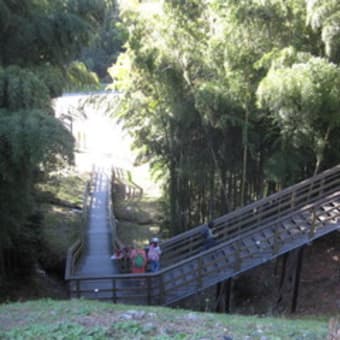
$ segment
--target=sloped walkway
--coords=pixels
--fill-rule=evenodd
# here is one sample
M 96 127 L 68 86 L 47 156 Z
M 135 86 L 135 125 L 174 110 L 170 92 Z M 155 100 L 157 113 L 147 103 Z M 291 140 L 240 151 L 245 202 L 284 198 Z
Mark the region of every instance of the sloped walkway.
M 88 222 L 87 229 L 85 233 L 85 250 L 81 260 L 77 268 L 76 275 L 85 276 L 104 276 L 118 273 L 118 269 L 114 262 L 109 258 L 112 254 L 112 236 L 109 222 L 108 203 L 110 188 L 110 177 L 107 170 L 100 168 L 95 171 L 94 180 L 94 188 L 91 199 L 91 204 L 89 210 Z

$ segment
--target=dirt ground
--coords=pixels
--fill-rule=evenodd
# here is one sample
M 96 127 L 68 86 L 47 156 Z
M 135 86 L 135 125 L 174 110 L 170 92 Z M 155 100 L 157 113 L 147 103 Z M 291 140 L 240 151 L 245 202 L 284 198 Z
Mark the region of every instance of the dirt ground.
M 302 272 L 300 290 L 300 294 L 298 302 L 298 312 L 304 314 L 332 314 L 340 312 L 340 232 L 333 232 L 333 233 L 321 239 L 316 241 L 311 245 L 306 247 Z

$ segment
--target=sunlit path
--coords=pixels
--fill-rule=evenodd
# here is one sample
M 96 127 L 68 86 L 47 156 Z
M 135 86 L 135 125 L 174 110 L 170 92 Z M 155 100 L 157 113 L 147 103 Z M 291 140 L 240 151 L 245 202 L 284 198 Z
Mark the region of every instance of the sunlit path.
M 76 152 L 75 156 L 76 166 L 80 171 L 90 171 L 93 165 L 101 165 L 107 168 L 113 165 L 132 172 L 134 181 L 138 184 L 143 187 L 144 191 L 152 196 L 160 196 L 160 186 L 156 185 L 150 177 L 150 173 L 148 163 L 141 166 L 135 166 L 134 161 L 138 152 L 132 148 L 132 140 L 127 131 L 124 131 L 122 126 L 117 119 L 112 117 L 119 100 L 118 94 L 113 92 L 104 93 L 65 95 L 56 99 L 54 103 L 56 115 L 72 133 L 76 140 Z

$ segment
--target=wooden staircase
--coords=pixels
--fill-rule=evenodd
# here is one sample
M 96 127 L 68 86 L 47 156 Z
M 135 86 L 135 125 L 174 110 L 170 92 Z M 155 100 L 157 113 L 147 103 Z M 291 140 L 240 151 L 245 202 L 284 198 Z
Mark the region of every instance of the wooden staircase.
M 202 225 L 174 237 L 163 243 L 162 270 L 157 273 L 148 273 L 141 275 L 126 274 L 92 278 L 99 287 L 101 279 L 111 283 L 96 294 L 92 298 L 110 299 L 115 302 L 166 305 L 170 305 L 207 288 L 271 260 L 283 254 L 291 251 L 327 234 L 340 229 L 340 165 L 320 174 L 261 200 L 214 220 L 216 228 L 217 240 L 216 246 L 205 251 L 203 246 Z M 85 292 L 81 292 L 81 280 L 87 279 L 71 274 L 68 278 L 75 288 L 71 289 L 71 296 L 85 296 Z
M 194 294 L 211 286 L 248 270 L 312 241 L 339 228 L 340 218 L 340 193 L 330 196 L 295 212 L 267 223 L 256 229 L 242 234 L 209 250 L 196 255 L 163 270 L 163 276 L 164 288 L 162 304 L 170 304 L 180 300 L 184 297 Z

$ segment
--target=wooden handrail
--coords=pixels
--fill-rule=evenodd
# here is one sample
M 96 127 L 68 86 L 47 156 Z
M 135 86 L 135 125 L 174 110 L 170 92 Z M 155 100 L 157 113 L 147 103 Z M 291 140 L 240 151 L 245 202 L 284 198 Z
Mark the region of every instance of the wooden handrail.
M 114 169 L 115 168 L 112 168 L 110 173 L 111 177 L 110 182 L 110 188 L 108 202 L 108 207 L 107 205 L 109 220 L 112 236 L 112 249 L 122 249 L 124 246 L 123 242 L 120 240 L 117 231 L 117 227 L 115 218 L 113 214 L 112 192 L 112 188 L 116 177 L 116 173 Z
M 80 290 L 80 282 L 84 280 L 99 281 L 108 279 L 113 280 L 116 284 L 112 288 L 115 301 L 120 302 L 134 302 L 136 298 L 143 299 L 145 304 L 157 304 L 161 303 L 167 305 L 172 303 L 182 298 L 207 288 L 216 283 L 236 275 L 239 273 L 278 256 L 312 240 L 308 237 L 309 231 L 308 229 L 300 233 L 300 242 L 291 244 L 291 239 L 296 241 L 296 237 L 288 238 L 278 250 L 274 251 L 275 246 L 274 233 L 263 240 L 263 249 L 250 252 L 245 252 L 246 248 L 242 243 L 243 240 L 252 235 L 252 234 L 242 236 L 203 252 L 195 256 L 163 269 L 157 273 L 147 273 L 135 275 L 131 274 L 123 274 L 107 276 L 93 276 L 84 278 L 83 276 L 73 276 L 72 280 L 79 283 L 75 286 Z M 335 217 L 340 218 L 340 192 L 336 195 L 332 196 L 330 200 L 323 200 L 297 212 L 295 214 L 308 213 L 311 219 L 314 210 L 317 210 L 316 229 L 322 225 L 334 219 Z M 336 198 L 339 204 L 326 212 L 321 209 L 323 205 L 329 202 L 333 202 Z M 279 225 L 291 218 L 294 214 L 290 216 L 283 217 L 276 223 Z M 335 216 L 327 217 L 331 211 L 335 212 Z M 334 228 L 339 228 L 338 224 L 334 224 Z M 327 216 L 322 221 L 321 216 Z M 117 286 L 117 282 L 122 283 Z M 316 233 L 314 237 L 318 237 Z
M 142 197 L 143 193 L 143 189 L 135 183 L 131 181 L 131 175 L 129 171 L 125 169 L 117 167 L 112 167 L 112 174 L 114 182 L 115 182 L 119 185 L 120 185 L 124 186 L 124 190 L 125 198 L 138 198 Z
M 322 193 L 323 196 L 333 192 L 340 185 L 340 165 L 335 167 L 309 179 L 299 183 L 244 207 L 218 218 L 214 220 L 219 242 L 224 242 L 238 234 L 254 229 L 272 220 L 285 215 L 294 210 L 318 199 Z M 162 243 L 163 255 L 163 261 L 165 265 L 189 256 L 194 255 L 198 245 L 203 242 L 201 232 L 203 225 L 197 227 L 176 236 Z M 194 249 L 193 253 L 189 249 Z

